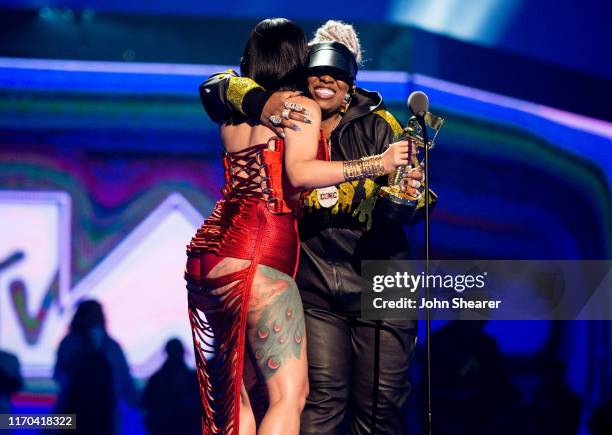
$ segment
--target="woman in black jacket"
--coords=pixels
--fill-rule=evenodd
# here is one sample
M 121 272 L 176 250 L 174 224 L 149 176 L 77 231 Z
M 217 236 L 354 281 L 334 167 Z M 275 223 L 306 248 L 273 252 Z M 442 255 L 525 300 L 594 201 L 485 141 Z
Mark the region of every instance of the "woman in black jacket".
M 415 345 L 416 323 L 409 321 L 369 321 L 360 319 L 360 296 L 366 282 L 360 275 L 361 260 L 385 260 L 406 258 L 408 248 L 402 224 L 387 217 L 375 207 L 380 186 L 386 183 L 385 179 L 365 179 L 314 190 L 305 195 L 303 216 L 300 225 L 301 254 L 296 280 L 303 300 L 308 340 L 308 358 L 310 391 L 302 417 L 301 434 L 403 434 L 403 406 L 409 394 L 408 369 Z M 322 109 L 322 131 L 328 148 L 320 151 L 320 158 L 335 160 L 350 160 L 381 153 L 402 131 L 401 126 L 385 108 L 380 94 L 356 87 L 354 83 L 360 53 L 358 40 L 352 27 L 338 22 L 329 22 L 320 28 L 310 49 L 306 72 L 310 95 Z M 300 126 L 288 120 L 303 121 L 307 116 L 291 102 L 292 93 L 269 94 L 257 84 L 230 71 L 214 75 L 200 87 L 201 99 L 208 114 L 216 122 L 224 121 L 237 111 L 268 125 L 273 124 L 282 135 L 281 127 Z M 412 194 L 424 175 L 418 168 L 407 176 L 405 189 Z

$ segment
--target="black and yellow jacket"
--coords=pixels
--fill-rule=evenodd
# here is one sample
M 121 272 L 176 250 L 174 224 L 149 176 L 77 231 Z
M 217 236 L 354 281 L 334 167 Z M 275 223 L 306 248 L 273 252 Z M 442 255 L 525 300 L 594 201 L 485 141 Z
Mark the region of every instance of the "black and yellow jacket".
M 369 259 L 383 260 L 405 258 L 407 249 L 407 241 L 401 223 L 390 219 L 381 213 L 377 213 L 376 202 L 380 186 L 386 184 L 386 176 L 375 180 L 368 179 L 337 184 L 339 200 L 332 208 L 325 208 L 320 205 L 315 191 L 305 196 L 304 211 L 300 224 L 301 251 L 298 272 L 296 279 L 306 308 L 320 306 L 346 313 L 359 313 L 361 287 L 367 283 L 360 276 L 361 261 Z M 350 160 L 381 153 L 401 133 L 402 128 L 397 121 L 385 108 L 379 93 L 357 88 L 349 108 L 331 136 L 331 159 L 337 161 Z M 204 108 L 213 121 L 222 122 L 230 118 L 237 110 L 253 119 L 258 119 L 269 94 L 248 78 L 239 77 L 232 71 L 214 75 L 201 85 L 200 94 Z

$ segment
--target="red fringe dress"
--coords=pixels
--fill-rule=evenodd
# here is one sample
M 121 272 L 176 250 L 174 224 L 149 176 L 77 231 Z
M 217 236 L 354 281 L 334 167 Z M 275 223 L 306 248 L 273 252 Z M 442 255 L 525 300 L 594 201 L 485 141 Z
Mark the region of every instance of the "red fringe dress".
M 223 198 L 217 202 L 212 213 L 197 232 L 187 247 L 187 265 L 185 275 L 188 291 L 188 308 L 194 343 L 198 379 L 203 408 L 202 419 L 202 435 L 238 433 L 239 421 L 240 389 L 243 377 L 248 305 L 252 283 L 258 265 L 267 265 L 293 277 L 296 271 L 299 249 L 296 215 L 283 196 L 283 140 L 271 140 L 272 147 L 267 144 L 256 145 L 234 153 L 224 153 L 223 160 L 226 182 L 221 190 Z M 206 275 L 225 257 L 250 260 L 250 267 L 211 279 Z M 220 294 L 211 295 L 210 289 L 224 288 Z

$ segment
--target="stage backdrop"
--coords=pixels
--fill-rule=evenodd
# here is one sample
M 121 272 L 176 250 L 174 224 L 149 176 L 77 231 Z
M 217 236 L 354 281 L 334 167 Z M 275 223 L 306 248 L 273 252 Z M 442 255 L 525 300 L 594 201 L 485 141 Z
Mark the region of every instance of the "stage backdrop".
M 0 348 L 18 354 L 26 376 L 47 378 L 51 373 L 57 348 L 79 300 L 95 298 L 103 304 L 110 334 L 122 344 L 134 375 L 143 379 L 159 367 L 162 347 L 170 337 L 179 337 L 188 348 L 191 344 L 183 276 L 186 244 L 218 198 L 222 176 L 217 128 L 205 117 L 197 98 L 197 84 L 221 66 L 123 63 L 0 58 Z M 357 78 L 360 86 L 381 91 L 391 111 L 404 123 L 408 114 L 403 104 L 410 91 L 419 89 L 429 93 L 433 112 L 447 118 L 432 156 L 431 183 L 441 199 L 432 216 L 432 256 L 438 258 L 543 259 L 612 259 L 612 157 L 611 150 L 612 128 L 608 123 L 426 77 L 397 72 L 364 72 Z M 590 329 L 568 325 L 566 347 L 570 384 L 587 401 L 598 401 L 610 384 L 609 356 L 584 357 L 595 349 L 580 349 L 581 337 L 592 337 Z M 547 342 L 549 322 L 533 322 L 507 328 L 497 323 L 488 329 L 508 355 L 533 354 Z M 422 251 L 422 226 L 408 228 L 415 257 Z M 609 346 L 610 326 L 601 324 L 598 334 Z

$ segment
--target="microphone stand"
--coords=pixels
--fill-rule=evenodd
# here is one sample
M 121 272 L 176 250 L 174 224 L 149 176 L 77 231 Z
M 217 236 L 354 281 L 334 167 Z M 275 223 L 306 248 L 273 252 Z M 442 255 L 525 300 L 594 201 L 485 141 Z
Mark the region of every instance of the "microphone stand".
M 427 128 L 425 121 L 425 113 L 419 112 L 416 116 L 418 122 L 421 128 L 424 145 L 424 186 L 425 192 L 424 196 L 425 202 L 425 215 L 424 219 L 425 223 L 425 276 L 428 277 L 430 272 L 430 232 L 429 211 L 430 201 L 429 178 L 429 142 Z M 432 408 L 431 385 L 431 311 L 427 303 L 426 312 L 426 365 L 427 369 L 426 382 L 426 401 L 427 421 L 426 434 L 432 435 Z M 430 290 L 426 280 L 426 301 L 429 302 L 430 298 Z

